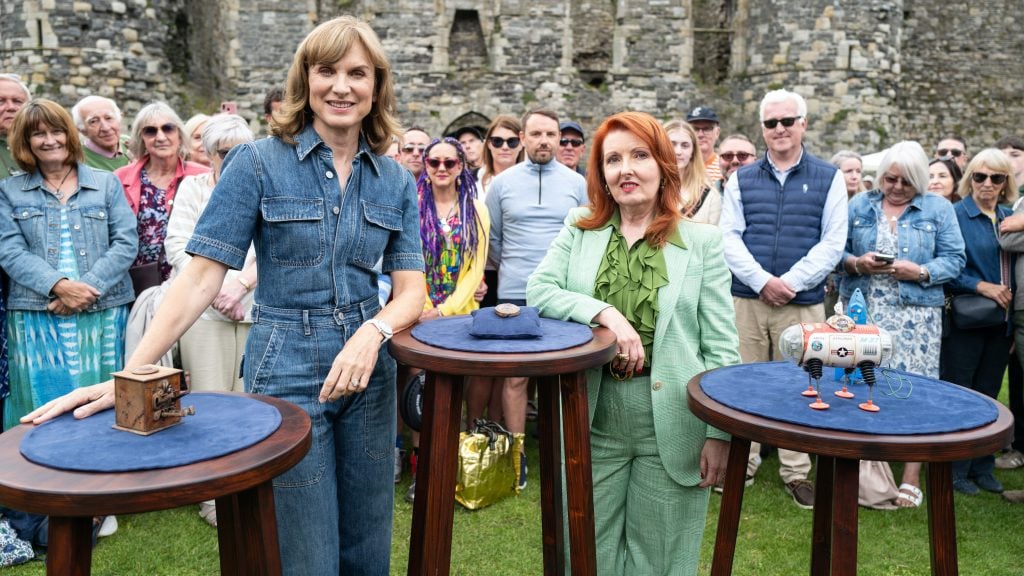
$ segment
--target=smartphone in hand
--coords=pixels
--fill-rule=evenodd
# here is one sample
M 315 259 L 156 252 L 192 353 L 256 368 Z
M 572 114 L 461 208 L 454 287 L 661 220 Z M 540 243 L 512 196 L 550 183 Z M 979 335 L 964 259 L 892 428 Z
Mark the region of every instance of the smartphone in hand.
M 895 255 L 882 253 L 876 253 L 874 256 L 874 260 L 877 262 L 881 262 L 891 264 L 895 261 Z

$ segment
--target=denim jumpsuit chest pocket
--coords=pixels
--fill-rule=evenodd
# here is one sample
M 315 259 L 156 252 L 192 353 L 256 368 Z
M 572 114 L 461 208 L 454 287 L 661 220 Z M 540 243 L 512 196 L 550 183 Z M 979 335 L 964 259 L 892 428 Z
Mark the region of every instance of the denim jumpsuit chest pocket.
M 272 262 L 277 265 L 290 267 L 303 266 L 318 266 L 323 262 L 326 252 L 325 211 L 323 198 L 300 198 L 288 196 L 265 197 L 261 204 L 262 217 L 266 223 L 266 235 Z

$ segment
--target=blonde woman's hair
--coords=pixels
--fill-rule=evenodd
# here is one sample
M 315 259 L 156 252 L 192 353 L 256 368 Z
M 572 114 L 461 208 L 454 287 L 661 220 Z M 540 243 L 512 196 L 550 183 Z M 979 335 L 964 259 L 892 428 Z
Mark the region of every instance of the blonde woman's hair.
M 299 45 L 288 73 L 285 89 L 285 96 L 279 112 L 270 121 L 271 133 L 290 144 L 295 144 L 295 138 L 312 120 L 312 112 L 309 105 L 309 69 L 318 64 L 332 64 L 340 60 L 356 43 L 364 49 L 374 70 L 374 101 L 368 115 L 362 119 L 361 133 L 375 154 L 382 155 L 386 153 L 393 135 L 399 134 L 399 125 L 396 116 L 396 101 L 390 64 L 377 35 L 367 23 L 350 16 L 343 16 L 326 22 L 316 27 Z
M 696 132 L 690 124 L 681 120 L 673 120 L 664 124 L 666 134 L 672 131 L 680 131 L 685 133 L 690 139 L 693 152 L 690 160 L 686 167 L 680 172 L 680 205 L 683 215 L 689 215 L 691 210 L 699 204 L 703 196 L 704 190 L 711 186 L 708 179 L 703 157 L 698 142 Z

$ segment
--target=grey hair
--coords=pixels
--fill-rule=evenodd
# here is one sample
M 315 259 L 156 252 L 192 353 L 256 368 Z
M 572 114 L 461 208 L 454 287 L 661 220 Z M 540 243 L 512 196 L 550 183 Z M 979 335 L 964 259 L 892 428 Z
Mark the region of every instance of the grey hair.
M 759 116 L 761 120 L 764 120 L 765 107 L 769 104 L 780 103 L 790 101 L 797 103 L 797 115 L 801 117 L 806 121 L 807 113 L 807 106 L 806 101 L 800 94 L 783 89 L 770 91 L 763 97 L 759 107 Z
M 140 159 L 146 154 L 145 147 L 141 132 L 144 126 L 153 118 L 159 116 L 166 116 L 177 126 L 179 135 L 179 143 L 178 156 L 183 159 L 187 157 L 188 151 L 188 141 L 182 120 L 174 110 L 167 104 L 163 102 L 154 102 L 143 107 L 133 120 L 129 145 L 129 149 L 135 159 Z
M 81 116 L 81 107 L 93 102 L 100 101 L 110 104 L 114 110 L 116 119 L 120 121 L 122 117 L 122 113 L 116 103 L 112 99 L 97 95 L 89 95 L 79 100 L 71 109 L 71 115 L 76 126 L 80 131 L 84 131 L 85 127 L 85 120 Z
M 910 182 L 917 194 L 925 194 L 930 179 L 928 170 L 929 158 L 920 144 L 914 141 L 901 141 L 890 148 L 883 157 L 876 172 L 876 187 L 880 187 L 880 182 L 887 171 L 894 166 L 899 167 L 903 178 Z
M 841 150 L 832 156 L 830 161 L 834 166 L 838 167 L 846 160 L 851 159 L 855 159 L 863 165 L 863 158 L 857 153 L 850 150 Z
M 31 92 L 28 87 L 21 79 L 17 74 L 7 73 L 0 73 L 0 81 L 8 81 L 17 84 L 24 92 L 28 101 L 32 98 Z
M 217 153 L 219 146 L 225 142 L 251 142 L 255 137 L 247 123 L 242 117 L 232 114 L 219 114 L 210 118 L 202 132 L 202 142 L 205 150 L 210 157 Z

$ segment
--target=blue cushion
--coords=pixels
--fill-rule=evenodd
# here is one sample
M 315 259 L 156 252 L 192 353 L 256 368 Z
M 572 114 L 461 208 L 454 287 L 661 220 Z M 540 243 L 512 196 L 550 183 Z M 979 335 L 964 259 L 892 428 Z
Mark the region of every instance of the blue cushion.
M 808 374 L 792 362 L 768 362 L 736 365 L 715 370 L 702 377 L 701 388 L 708 396 L 722 404 L 741 411 L 789 423 L 819 428 L 862 433 L 898 435 L 944 433 L 975 428 L 995 421 L 999 413 L 993 401 L 954 384 L 898 370 L 885 368 L 876 369 L 877 381 L 872 399 L 881 411 L 873 413 L 862 410 L 857 406 L 868 399 L 868 386 L 861 381 L 848 387 L 856 398 L 843 399 L 833 394 L 842 384 L 823 377 L 820 390 L 822 399 L 831 406 L 826 410 L 815 410 L 807 406 L 814 400 L 800 395 L 808 386 Z
M 270 436 L 281 424 L 281 415 L 276 408 L 264 402 L 244 396 L 205 392 L 191 394 L 182 398 L 182 406 L 194 405 L 196 409 L 196 415 L 183 418 L 180 424 L 147 436 L 114 429 L 115 415 L 112 409 L 81 420 L 67 414 L 33 428 L 22 439 L 20 451 L 26 459 L 41 465 L 59 469 L 94 472 L 121 472 L 175 467 L 219 457 L 251 446 Z
M 498 316 L 494 307 L 472 311 L 473 321 L 470 334 L 476 338 L 493 339 L 529 339 L 538 338 L 543 335 L 540 327 L 538 310 L 534 307 L 519 307 L 519 315 L 508 317 Z
M 561 350 L 585 344 L 594 337 L 591 328 L 585 325 L 539 317 L 541 337 L 531 339 L 492 339 L 476 338 L 470 334 L 474 317 L 467 315 L 441 318 L 419 323 L 412 330 L 411 335 L 416 339 L 426 344 L 440 348 L 462 351 L 490 353 L 529 353 Z

